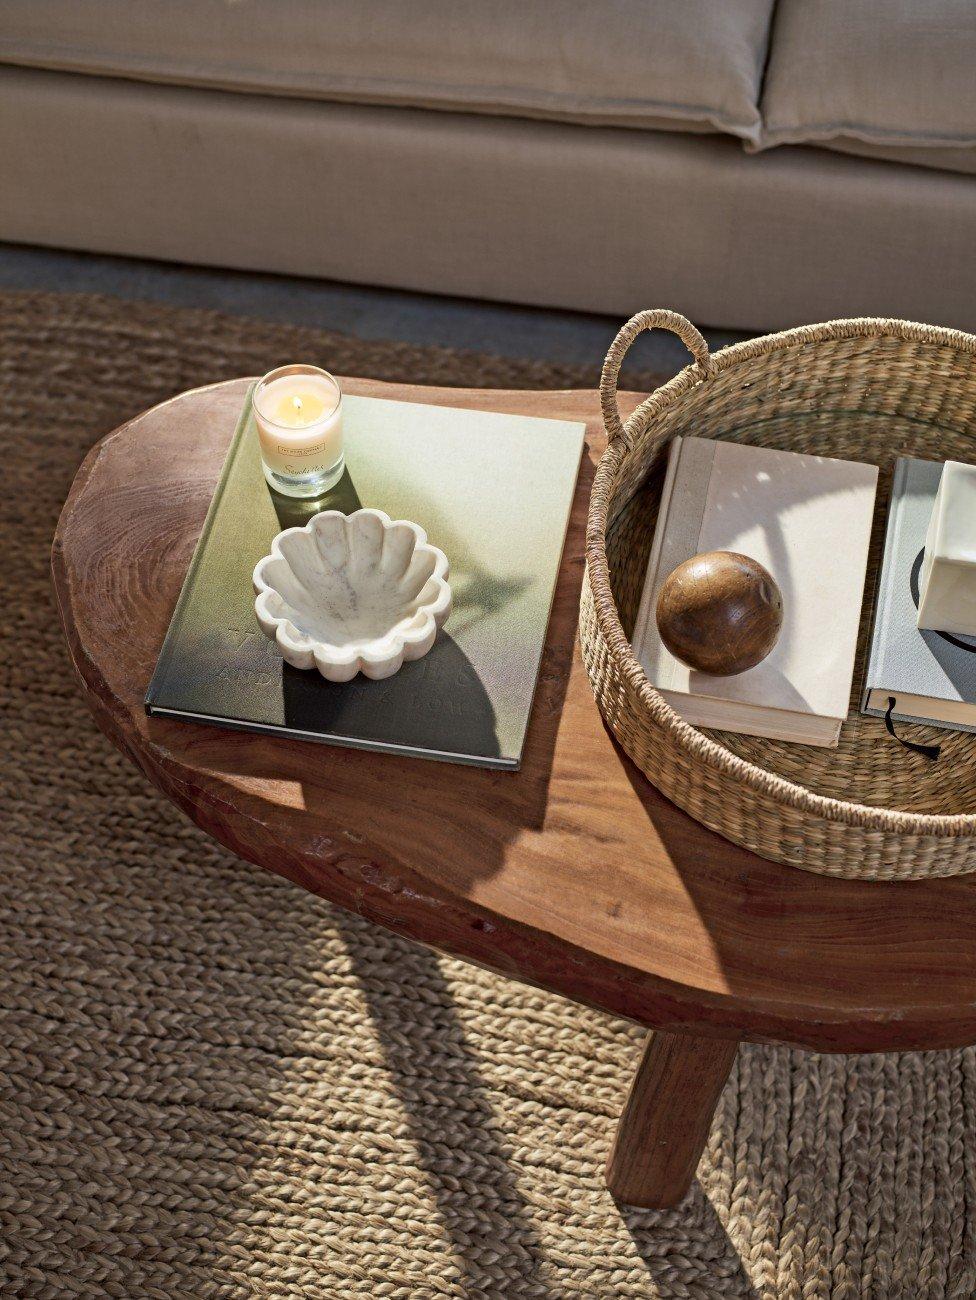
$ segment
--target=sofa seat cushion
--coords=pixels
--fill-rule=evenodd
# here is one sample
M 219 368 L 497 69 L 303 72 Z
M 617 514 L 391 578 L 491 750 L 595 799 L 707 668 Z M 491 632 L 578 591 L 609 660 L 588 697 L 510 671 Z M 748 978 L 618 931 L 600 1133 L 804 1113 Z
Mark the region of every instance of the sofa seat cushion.
M 976 3 L 969 0 L 792 0 L 779 0 L 763 97 L 763 147 L 786 143 L 813 143 L 849 153 L 963 172 L 976 172 Z
M 11 64 L 270 95 L 558 119 L 583 124 L 725 132 L 750 140 L 759 139 L 758 104 L 773 0 L 587 0 L 486 0 L 474 5 L 450 0 L 150 0 L 3 0 L 0 24 L 0 61 Z
M 675 303 L 694 320 L 755 331 L 860 314 L 928 320 L 966 330 L 976 329 L 976 260 L 971 256 L 972 178 L 908 166 L 870 165 L 821 149 L 784 147 L 750 158 L 732 137 L 578 127 L 548 122 L 226 94 L 208 90 L 0 67 L 0 223 L 0 239 L 524 303 L 625 316 L 645 302 Z M 255 140 L 283 174 L 302 178 L 299 198 L 283 185 L 255 184 Z M 675 342 L 675 367 L 685 364 L 685 350 Z M 177 388 L 178 375 L 160 381 Z

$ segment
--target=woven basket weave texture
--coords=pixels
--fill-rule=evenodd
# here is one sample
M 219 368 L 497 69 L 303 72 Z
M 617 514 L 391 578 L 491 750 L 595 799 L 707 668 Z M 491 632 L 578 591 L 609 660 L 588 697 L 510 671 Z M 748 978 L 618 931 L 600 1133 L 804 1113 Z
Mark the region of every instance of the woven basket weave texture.
M 550 387 L 596 383 L 590 372 L 393 344 L 207 312 L 81 296 L 0 293 L 0 425 L 6 456 L 0 522 L 12 562 L 0 574 L 10 636 L 0 637 L 0 1026 L 0 1295 L 5 1300 L 691 1300 L 961 1300 L 976 1294 L 976 1050 L 839 1056 L 744 1044 L 722 1097 L 693 1189 L 678 1209 L 660 1211 L 620 1208 L 607 1193 L 601 1168 L 645 1035 L 632 1025 L 444 957 L 385 932 L 226 852 L 178 813 L 94 727 L 73 677 L 50 601 L 49 541 L 76 466 L 103 431 L 179 389 L 265 369 L 284 355 L 317 358 L 339 371 L 462 385 Z M 28 659 L 19 652 L 24 635 L 37 649 Z
M 609 444 L 594 481 L 587 532 L 587 575 L 581 599 L 580 635 L 584 659 L 602 715 L 630 757 L 667 796 L 705 825 L 767 858 L 821 873 L 867 879 L 909 879 L 976 871 L 976 735 L 941 731 L 942 757 L 935 764 L 892 743 L 881 721 L 857 713 L 894 462 L 900 454 L 930 459 L 976 460 L 976 337 L 956 331 L 889 319 L 854 319 L 804 327 L 734 345 L 711 356 L 701 333 L 676 312 L 657 310 L 639 313 L 621 329 L 604 363 L 601 397 Z M 822 749 L 727 733 L 699 731 L 685 723 L 651 686 L 631 650 L 631 636 L 656 520 L 669 443 L 675 435 L 713 438 L 877 463 L 881 472 L 851 706 L 837 749 Z M 623 423 L 616 403 L 617 378 L 624 355 L 642 329 L 671 328 L 689 347 L 695 362 L 651 395 Z M 843 538 L 825 539 L 825 560 L 843 563 Z M 931 729 L 905 728 L 908 736 L 931 738 Z

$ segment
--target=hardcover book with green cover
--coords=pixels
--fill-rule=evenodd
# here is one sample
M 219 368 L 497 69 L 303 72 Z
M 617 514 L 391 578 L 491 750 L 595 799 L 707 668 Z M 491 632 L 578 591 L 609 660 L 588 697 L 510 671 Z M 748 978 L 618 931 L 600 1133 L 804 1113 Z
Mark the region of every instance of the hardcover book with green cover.
M 347 473 L 331 493 L 312 503 L 272 495 L 263 477 L 249 397 L 246 403 L 145 699 L 149 713 L 336 744 L 509 769 L 519 766 L 582 449 L 583 424 L 348 396 L 343 399 Z M 368 505 L 421 524 L 450 561 L 454 609 L 432 650 L 388 679 L 337 684 L 284 664 L 277 647 L 260 632 L 253 606 L 252 571 L 279 530 L 303 523 L 319 509 L 352 510 Z

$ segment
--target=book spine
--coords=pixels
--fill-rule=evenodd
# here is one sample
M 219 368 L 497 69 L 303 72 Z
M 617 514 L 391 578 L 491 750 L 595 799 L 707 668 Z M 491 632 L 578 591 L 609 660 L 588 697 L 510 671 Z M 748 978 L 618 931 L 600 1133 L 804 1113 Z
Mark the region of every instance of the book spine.
M 656 600 L 663 583 L 675 566 L 690 558 L 699 551 L 705 505 L 719 444 L 712 440 L 689 437 L 681 441 L 674 452 L 674 473 L 665 496 L 662 490 L 662 509 L 659 514 L 640 611 L 640 652 L 637 656 L 644 667 L 650 681 L 660 690 L 672 689 L 680 670 L 678 663 L 662 645 L 656 623 Z
M 245 432 L 250 422 L 253 384 L 248 390 L 238 422 L 212 499 L 168 628 L 145 699 L 146 712 L 152 716 L 154 702 L 165 679 L 171 663 L 174 649 L 179 639 L 179 631 L 184 611 L 191 595 L 199 568 L 233 464 L 240 450 Z
M 873 626 L 861 700 L 861 712 L 866 710 L 871 692 L 879 682 L 882 672 L 885 646 L 888 642 L 888 632 L 893 606 L 894 561 L 898 551 L 898 540 L 901 528 L 902 503 L 905 495 L 907 475 L 911 461 L 900 457 L 896 462 L 892 485 L 880 574 L 878 581 Z
M 655 590 L 666 528 L 674 492 L 683 441 L 681 435 L 676 435 L 671 444 L 656 525 L 647 567 L 644 586 L 634 628 L 633 647 L 636 659 L 641 660 L 644 655 L 649 621 L 653 616 L 652 603 Z

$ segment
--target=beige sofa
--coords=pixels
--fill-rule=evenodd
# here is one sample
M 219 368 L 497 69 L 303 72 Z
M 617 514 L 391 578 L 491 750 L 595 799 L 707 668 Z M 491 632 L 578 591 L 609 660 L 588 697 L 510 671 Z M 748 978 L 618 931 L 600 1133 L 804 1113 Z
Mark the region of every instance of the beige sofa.
M 976 329 L 976 5 L 970 0 L 486 0 L 44 0 L 1 0 L 0 19 L 0 239 L 336 279 L 619 314 L 652 303 L 671 304 L 702 323 L 757 330 L 849 314 L 895 315 Z

